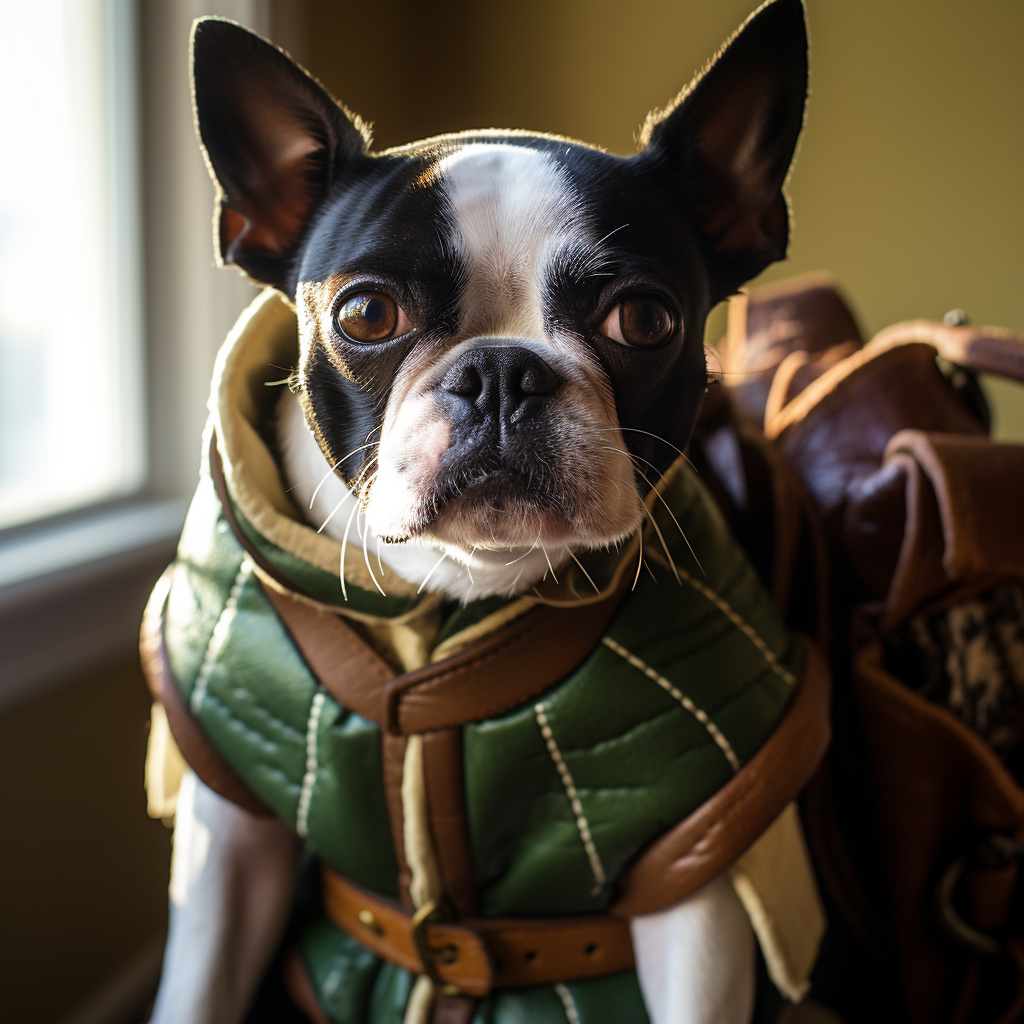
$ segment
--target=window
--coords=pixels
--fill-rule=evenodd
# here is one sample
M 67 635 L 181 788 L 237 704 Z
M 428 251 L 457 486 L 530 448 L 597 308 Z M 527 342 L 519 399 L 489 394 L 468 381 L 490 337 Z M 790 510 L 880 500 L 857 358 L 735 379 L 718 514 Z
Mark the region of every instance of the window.
M 0 69 L 0 529 L 136 491 L 145 475 L 142 404 L 141 279 L 139 233 L 133 5 L 125 0 L 0 0 L 0 36 L 5 42 Z

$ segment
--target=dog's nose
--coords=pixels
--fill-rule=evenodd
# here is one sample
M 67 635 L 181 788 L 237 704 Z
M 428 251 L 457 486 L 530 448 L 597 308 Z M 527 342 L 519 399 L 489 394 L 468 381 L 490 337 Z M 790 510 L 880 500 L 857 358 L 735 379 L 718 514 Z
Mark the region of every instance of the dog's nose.
M 502 345 L 474 348 L 463 353 L 448 370 L 440 384 L 441 389 L 460 400 L 466 411 L 472 410 L 483 417 L 496 416 L 502 425 L 513 423 L 527 415 L 558 388 L 561 378 L 549 364 L 532 350 L 520 345 Z

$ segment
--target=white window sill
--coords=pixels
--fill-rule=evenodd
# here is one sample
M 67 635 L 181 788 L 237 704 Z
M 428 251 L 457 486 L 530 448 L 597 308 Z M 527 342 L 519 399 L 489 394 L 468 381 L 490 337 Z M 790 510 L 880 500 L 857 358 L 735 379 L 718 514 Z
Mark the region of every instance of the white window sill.
M 137 643 L 139 625 L 145 600 L 160 571 L 172 558 L 185 514 L 186 502 L 150 500 L 82 516 L 70 521 L 0 540 L 0 712 L 36 698 L 119 657 L 130 657 Z

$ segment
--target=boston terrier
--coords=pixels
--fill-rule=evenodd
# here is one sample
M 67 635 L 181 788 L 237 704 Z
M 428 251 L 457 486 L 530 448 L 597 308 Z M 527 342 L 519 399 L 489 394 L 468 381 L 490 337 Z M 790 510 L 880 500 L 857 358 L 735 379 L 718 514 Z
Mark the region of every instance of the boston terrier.
M 647 116 L 636 155 L 621 157 L 557 135 L 491 129 L 441 136 L 375 154 L 368 127 L 282 52 L 234 23 L 209 18 L 196 23 L 193 48 L 197 128 L 218 190 L 215 237 L 219 257 L 293 302 L 299 320 L 300 356 L 276 419 L 280 469 L 312 525 L 369 550 L 407 581 L 459 601 L 521 594 L 583 552 L 610 547 L 637 532 L 647 489 L 686 446 L 706 387 L 703 329 L 710 308 L 786 253 L 790 218 L 783 187 L 801 130 L 807 87 L 807 43 L 802 0 L 773 0 L 762 5 L 672 104 Z M 170 937 L 153 1020 L 159 1024 L 228 1024 L 241 1020 L 287 924 L 299 845 L 284 823 L 252 817 L 190 777 L 178 802 Z M 653 1024 L 743 1024 L 752 1013 L 756 963 L 750 924 L 728 881 L 720 877 L 669 911 L 632 921 L 640 984 Z

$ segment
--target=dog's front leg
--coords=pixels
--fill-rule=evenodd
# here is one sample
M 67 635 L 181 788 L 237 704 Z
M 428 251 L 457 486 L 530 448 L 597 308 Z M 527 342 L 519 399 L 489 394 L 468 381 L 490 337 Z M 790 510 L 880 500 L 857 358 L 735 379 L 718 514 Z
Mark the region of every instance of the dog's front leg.
M 756 978 L 753 930 L 745 911 L 726 874 L 722 874 L 670 909 L 631 920 L 631 926 L 639 981 L 652 1024 L 749 1024 L 753 1011 Z
M 182 782 L 176 813 L 170 891 L 170 925 L 159 992 L 151 1020 L 153 1024 L 235 1024 L 243 1018 L 285 928 L 294 890 L 299 842 L 286 826 L 276 818 L 258 818 L 216 794 L 189 772 Z

